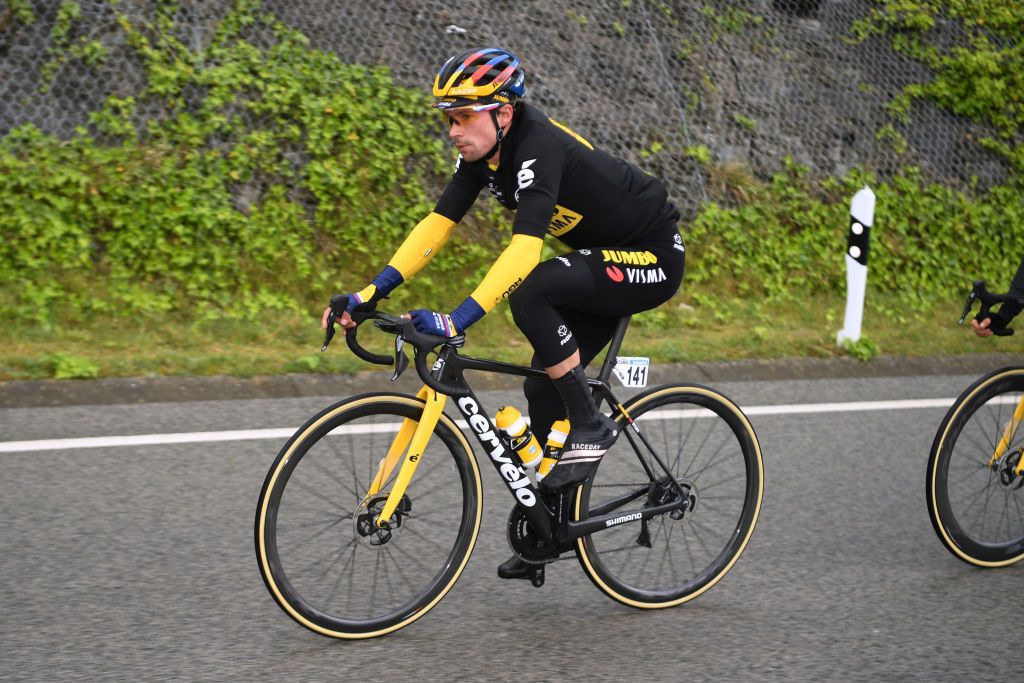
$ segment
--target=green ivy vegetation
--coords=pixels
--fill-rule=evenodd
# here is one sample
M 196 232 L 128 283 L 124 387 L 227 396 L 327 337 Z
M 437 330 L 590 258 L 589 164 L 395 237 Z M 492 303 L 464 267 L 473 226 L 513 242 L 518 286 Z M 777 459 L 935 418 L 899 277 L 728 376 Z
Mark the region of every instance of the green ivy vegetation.
M 361 287 L 377 272 L 414 224 L 429 212 L 452 159 L 422 90 L 399 87 L 386 69 L 344 64 L 262 11 L 258 0 L 238 0 L 207 45 L 198 51 L 175 39 L 177 1 L 161 0 L 152 24 L 119 15 L 118 29 L 146 75 L 145 87 L 132 97 L 111 97 L 71 139 L 61 140 L 28 125 L 17 128 L 0 141 L 0 323 L 45 330 L 83 320 L 172 315 L 175 320 L 251 320 L 269 311 L 316 316 L 331 292 Z M 797 305 L 841 299 L 846 283 L 842 256 L 851 195 L 866 183 L 877 192 L 876 224 L 872 238 L 871 296 L 895 324 L 908 323 L 956 296 L 977 276 L 1005 285 L 1020 256 L 1024 173 L 984 193 L 959 191 L 930 182 L 911 167 L 884 183 L 862 171 L 823 181 L 812 180 L 808 170 L 790 161 L 768 181 L 757 181 L 745 168 L 715 168 L 710 149 L 698 144 L 685 152 L 708 169 L 712 196 L 686 231 L 688 268 L 681 298 L 718 324 L 741 318 L 768 302 Z M 1020 154 L 1021 18 L 1005 13 L 1006 2 L 969 3 L 889 0 L 858 28 L 859 36 L 890 34 L 897 49 L 931 60 L 937 79 L 907 91 L 907 97 L 928 97 L 960 114 L 990 123 L 996 133 L 984 143 L 1012 158 Z M 454 306 L 491 265 L 508 217 L 495 202 L 485 202 L 485 211 L 468 218 L 455 239 L 410 286 L 399 289 L 388 308 Z M 107 51 L 75 31 L 81 13 L 75 0 L 62 0 L 51 36 L 52 45 L 41 88 L 68 63 L 103 66 Z M 924 39 L 939 10 L 969 26 L 970 49 L 928 50 Z M 85 357 L 54 354 L 44 357 L 45 372 L 62 377 L 94 377 L 100 370 Z M 681 325 L 681 309 L 667 306 L 637 317 L 637 328 L 671 331 Z M 36 20 L 21 0 L 10 5 L 23 24 Z M 319 355 L 297 360 L 291 370 L 316 371 Z M 722 26 L 736 31 L 751 23 L 739 15 Z M 865 343 L 850 352 L 867 358 L 878 349 Z M 751 334 L 764 338 L 768 322 L 758 321 Z M 736 115 L 737 125 L 753 128 L 753 120 Z M 658 154 L 662 144 L 654 141 L 645 154 Z
M 891 103 L 891 111 L 898 121 L 907 122 L 913 101 L 926 99 L 951 112 L 991 126 L 994 133 L 977 141 L 1006 158 L 1018 172 L 1024 172 L 1024 13 L 1019 2 L 1004 0 L 881 0 L 866 18 L 855 23 L 851 32 L 855 40 L 862 41 L 872 36 L 887 36 L 895 50 L 928 65 L 935 76 L 929 82 L 909 84 Z
M 70 140 L 60 140 L 29 125 L 12 130 L 0 145 L 0 319 L 49 323 L 98 314 L 121 316 L 186 311 L 189 315 L 252 318 L 267 310 L 308 310 L 311 295 L 320 303 L 337 287 L 361 287 L 377 272 L 409 229 L 433 207 L 431 190 L 452 164 L 422 91 L 398 87 L 386 69 L 342 64 L 335 55 L 310 48 L 306 38 L 260 11 L 260 2 L 239 0 L 208 46 L 196 52 L 174 38 L 176 2 L 162 2 L 154 24 L 143 24 L 120 15 L 118 26 L 145 69 L 146 87 L 137 97 L 110 98 Z M 446 249 L 417 288 L 420 295 L 437 296 L 455 275 L 478 267 L 483 246 L 467 239 Z M 55 41 L 69 46 L 78 4 L 64 0 L 54 29 Z M 247 41 L 251 33 L 274 36 L 268 44 Z M 58 57 L 90 62 L 89 50 Z
M 849 221 L 849 201 L 859 188 L 868 184 L 876 194 L 876 224 L 871 236 L 869 285 L 874 297 L 880 297 L 895 322 L 904 322 L 967 289 L 974 278 L 983 277 L 1006 286 L 1020 259 L 1022 246 L 1020 226 L 1024 224 L 1024 188 L 1018 182 L 995 188 L 974 198 L 961 191 L 926 181 L 917 170 L 910 167 L 890 182 L 879 182 L 868 173 L 856 171 L 844 178 L 812 183 L 807 168 L 788 160 L 768 183 L 753 182 L 744 189 L 747 200 L 731 208 L 712 201 L 705 205 L 690 229 L 686 282 L 694 300 L 720 311 L 729 300 L 747 307 L 770 299 L 799 301 L 818 294 L 842 295 L 845 290 L 845 262 L 840 256 Z

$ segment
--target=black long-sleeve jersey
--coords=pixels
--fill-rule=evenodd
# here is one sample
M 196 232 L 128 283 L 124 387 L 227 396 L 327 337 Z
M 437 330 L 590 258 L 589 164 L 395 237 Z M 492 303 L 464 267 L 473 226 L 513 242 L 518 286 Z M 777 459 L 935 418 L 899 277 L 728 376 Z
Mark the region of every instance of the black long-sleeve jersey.
M 636 167 L 601 150 L 564 125 L 549 118 L 533 106 L 523 104 L 501 146 L 498 166 L 493 170 L 486 161 L 468 162 L 460 158 L 453 176 L 436 205 L 435 212 L 457 222 L 461 220 L 485 185 L 502 205 L 516 211 L 512 234 L 525 234 L 541 238 L 550 233 L 571 248 L 635 245 L 648 241 L 672 240 L 677 231 L 678 211 L 668 199 L 665 187 L 659 180 Z

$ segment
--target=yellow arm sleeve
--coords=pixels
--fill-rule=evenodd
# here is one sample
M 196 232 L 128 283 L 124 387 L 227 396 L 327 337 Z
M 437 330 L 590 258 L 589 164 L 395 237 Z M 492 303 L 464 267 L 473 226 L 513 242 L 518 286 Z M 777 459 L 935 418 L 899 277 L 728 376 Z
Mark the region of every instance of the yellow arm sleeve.
M 439 214 L 432 212 L 414 228 L 397 251 L 388 264 L 394 268 L 407 280 L 425 266 L 429 261 L 446 243 L 450 237 L 456 223 Z
M 509 246 L 505 249 L 492 266 L 483 280 L 471 295 L 484 311 L 488 312 L 515 289 L 537 265 L 540 261 L 543 240 L 539 237 L 517 233 L 512 238 Z

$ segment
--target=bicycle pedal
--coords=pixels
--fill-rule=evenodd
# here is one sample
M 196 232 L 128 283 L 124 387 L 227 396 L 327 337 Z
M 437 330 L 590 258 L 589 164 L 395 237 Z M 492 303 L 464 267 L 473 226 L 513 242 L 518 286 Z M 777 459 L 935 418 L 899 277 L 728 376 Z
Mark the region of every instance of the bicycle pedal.
M 543 586 L 545 581 L 545 570 L 544 565 L 536 565 L 535 569 L 531 568 L 529 575 L 531 583 L 535 588 L 539 588 Z

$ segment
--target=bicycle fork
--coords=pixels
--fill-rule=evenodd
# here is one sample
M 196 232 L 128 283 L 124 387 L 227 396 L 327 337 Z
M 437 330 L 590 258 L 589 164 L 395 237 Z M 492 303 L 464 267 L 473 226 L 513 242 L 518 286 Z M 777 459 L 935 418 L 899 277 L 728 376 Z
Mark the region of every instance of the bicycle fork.
M 1005 426 L 1000 440 L 993 455 L 988 464 L 990 469 L 994 467 L 998 461 L 1002 458 L 1010 444 L 1016 431 L 1024 419 L 1024 396 L 1020 399 L 1013 414 Z M 1014 476 L 1024 476 L 1024 457 L 1021 457 L 1016 465 L 1014 472 Z
M 378 493 L 388 480 L 404 452 L 405 456 L 400 469 L 382 510 L 374 524 L 379 528 L 384 527 L 391 518 L 403 497 L 446 403 L 447 396 L 425 386 L 418 392 L 417 397 L 425 401 L 424 410 L 419 420 L 405 418 L 386 455 L 379 464 L 377 473 L 372 482 L 366 495 L 366 500 Z

